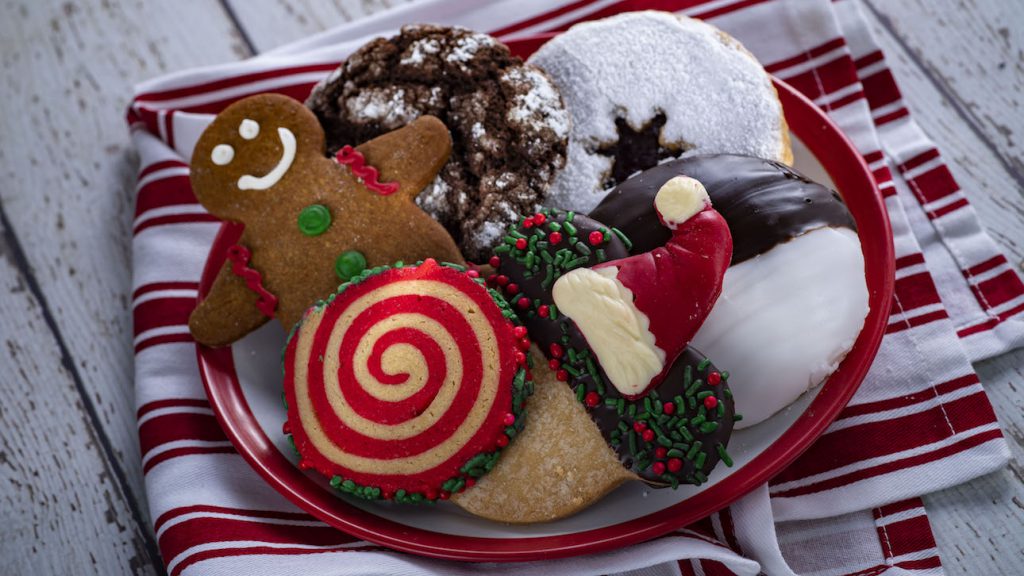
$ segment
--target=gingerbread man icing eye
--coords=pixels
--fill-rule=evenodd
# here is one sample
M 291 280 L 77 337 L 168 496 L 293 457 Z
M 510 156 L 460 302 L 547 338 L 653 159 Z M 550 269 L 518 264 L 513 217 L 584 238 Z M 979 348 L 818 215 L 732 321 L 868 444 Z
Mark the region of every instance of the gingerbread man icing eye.
M 223 166 L 228 164 L 233 160 L 234 154 L 234 150 L 232 146 L 225 144 L 220 144 L 215 146 L 211 154 L 211 159 L 213 163 L 219 166 Z
M 260 131 L 260 127 L 258 123 L 250 119 L 243 119 L 238 130 L 240 136 L 246 140 L 251 140 L 257 137 Z

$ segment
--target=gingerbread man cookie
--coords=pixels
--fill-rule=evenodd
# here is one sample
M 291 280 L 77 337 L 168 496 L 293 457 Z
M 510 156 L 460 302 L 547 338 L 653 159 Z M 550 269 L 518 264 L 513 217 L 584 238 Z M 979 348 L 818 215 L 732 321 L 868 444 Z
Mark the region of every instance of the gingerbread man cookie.
M 198 342 L 213 346 L 228 345 L 276 316 L 287 329 L 294 325 L 310 305 L 334 292 L 339 285 L 369 268 L 401 261 L 414 262 L 429 258 L 462 264 L 463 258 L 445 229 L 416 206 L 415 199 L 446 162 L 452 148 L 449 132 L 437 118 L 425 116 L 400 129 L 369 141 L 356 148 L 344 147 L 336 159 L 325 156 L 325 136 L 315 116 L 299 102 L 281 95 L 266 94 L 245 98 L 226 108 L 202 134 L 193 153 L 190 178 L 197 198 L 209 212 L 222 219 L 241 223 L 246 227 L 237 245 L 232 248 L 209 293 L 190 316 L 190 330 Z

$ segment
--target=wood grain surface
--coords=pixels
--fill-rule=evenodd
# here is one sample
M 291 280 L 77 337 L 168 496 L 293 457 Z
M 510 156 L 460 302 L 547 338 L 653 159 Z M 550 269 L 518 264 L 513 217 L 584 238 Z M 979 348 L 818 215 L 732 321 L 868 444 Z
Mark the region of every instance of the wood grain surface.
M 162 573 L 145 502 L 134 415 L 130 285 L 130 245 L 136 163 L 122 118 L 133 84 L 169 71 L 243 58 L 410 0 L 187 0 L 174 2 L 81 0 L 40 2 L 17 0 L 0 3 L 0 167 L 5 180 L 0 190 L 0 325 L 6 348 L 0 355 L 0 514 L 6 520 L 0 528 L 0 573 L 137 574 Z M 1024 112 L 1024 28 L 1018 0 L 864 0 L 862 7 L 919 124 L 936 141 L 985 226 L 1015 264 L 1024 269 Z M 946 571 L 952 574 L 1024 574 L 1024 351 L 977 365 L 1011 445 L 1015 459 L 1007 470 L 925 497 Z

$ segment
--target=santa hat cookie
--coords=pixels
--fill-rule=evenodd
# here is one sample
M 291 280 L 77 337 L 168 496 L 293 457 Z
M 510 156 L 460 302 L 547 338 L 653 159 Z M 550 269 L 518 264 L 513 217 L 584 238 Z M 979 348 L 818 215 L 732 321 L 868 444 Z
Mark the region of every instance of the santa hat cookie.
M 673 232 L 667 243 L 650 251 L 586 268 L 578 268 L 562 276 L 553 285 L 552 296 L 559 310 L 575 322 L 614 387 L 626 398 L 635 399 L 657 385 L 700 327 L 721 292 L 722 279 L 732 254 L 732 240 L 724 219 L 713 209 L 706 191 L 698 180 L 678 175 L 666 182 L 657 193 L 654 203 L 662 224 Z

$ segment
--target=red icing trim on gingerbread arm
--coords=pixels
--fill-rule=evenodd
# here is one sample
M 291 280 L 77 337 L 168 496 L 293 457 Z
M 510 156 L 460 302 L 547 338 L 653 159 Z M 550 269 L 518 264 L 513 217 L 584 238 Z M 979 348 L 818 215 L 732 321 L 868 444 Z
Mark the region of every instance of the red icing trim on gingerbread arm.
M 345 145 L 336 153 L 336 161 L 343 165 L 347 165 L 355 176 L 361 180 L 366 187 L 383 195 L 389 195 L 398 191 L 400 185 L 396 182 L 389 182 L 383 183 L 379 181 L 379 173 L 377 169 L 366 164 L 365 157 L 357 150 L 351 146 Z
M 273 318 L 278 304 L 278 298 L 263 286 L 260 272 L 248 266 L 251 258 L 251 253 L 246 247 L 236 244 L 227 249 L 227 259 L 232 263 L 231 267 L 232 273 L 246 281 L 247 287 L 258 295 L 256 305 L 259 311 L 269 318 Z

